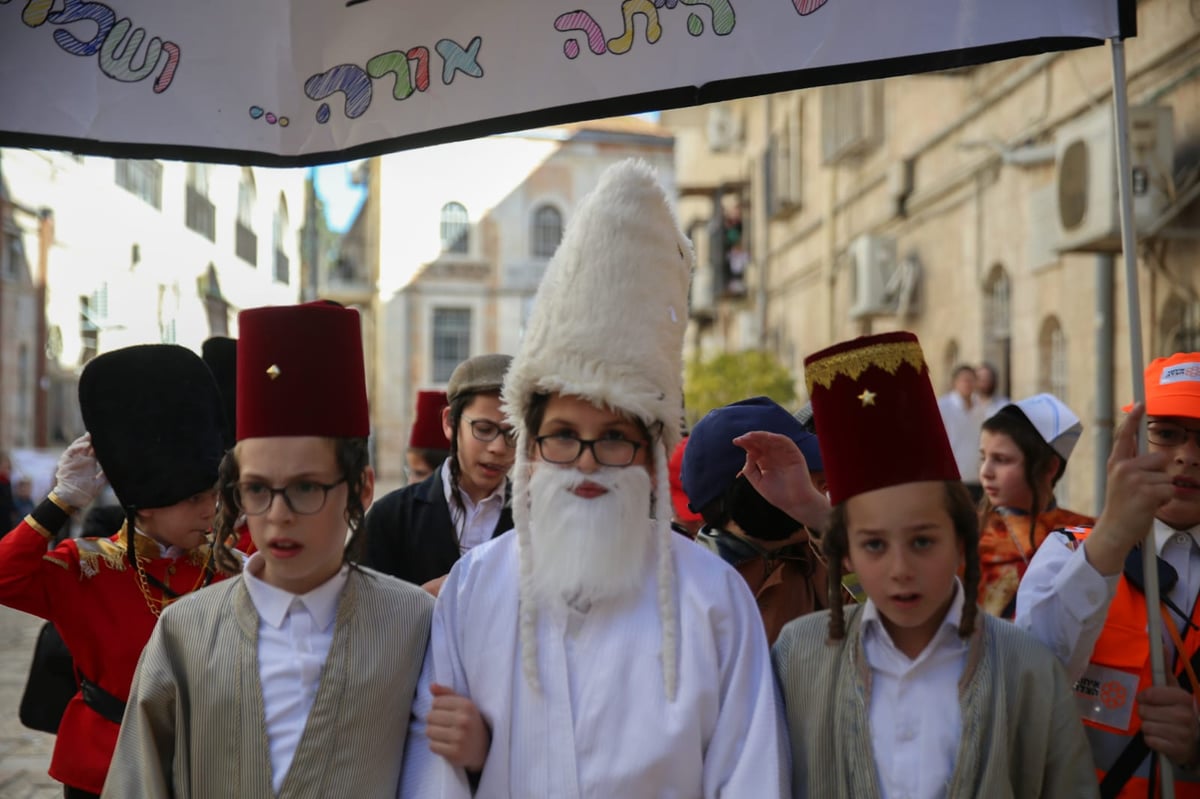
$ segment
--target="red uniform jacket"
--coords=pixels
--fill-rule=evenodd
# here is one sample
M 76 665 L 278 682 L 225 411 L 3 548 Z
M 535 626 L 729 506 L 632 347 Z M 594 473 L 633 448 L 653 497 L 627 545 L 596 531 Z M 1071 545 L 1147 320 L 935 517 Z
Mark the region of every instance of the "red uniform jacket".
M 139 578 L 127 562 L 124 530 L 111 538 L 68 539 L 48 553 L 48 539 L 25 520 L 0 540 L 0 604 L 53 621 L 73 657 L 78 673 L 122 701 L 127 701 L 137 662 L 157 620 L 144 595 Z M 94 712 L 77 693 L 64 712 L 48 774 L 66 785 L 97 794 L 101 792 L 116 743 L 119 726 Z M 197 548 L 177 558 L 161 558 L 158 544 L 145 536 L 135 536 L 138 554 L 149 559 L 143 562 L 144 571 L 181 596 L 202 584 L 208 547 Z M 150 583 L 145 588 L 152 598 L 161 599 L 163 594 Z

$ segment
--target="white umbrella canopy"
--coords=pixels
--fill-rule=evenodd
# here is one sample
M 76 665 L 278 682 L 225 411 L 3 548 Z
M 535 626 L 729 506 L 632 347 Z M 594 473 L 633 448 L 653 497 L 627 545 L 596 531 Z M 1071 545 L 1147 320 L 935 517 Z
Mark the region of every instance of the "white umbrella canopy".
M 533 0 L 408 2 L 393 0 L 107 0 L 0 0 L 0 145 L 48 147 L 112 156 L 177 158 L 274 166 L 315 164 L 568 121 L 682 106 L 809 86 L 947 68 L 1031 53 L 1093 45 L 1134 34 L 1134 0 L 611 0 Z

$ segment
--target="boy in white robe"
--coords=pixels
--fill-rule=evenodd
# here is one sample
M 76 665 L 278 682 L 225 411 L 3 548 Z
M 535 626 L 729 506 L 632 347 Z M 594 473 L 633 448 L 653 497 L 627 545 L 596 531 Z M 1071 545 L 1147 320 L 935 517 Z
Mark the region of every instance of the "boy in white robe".
M 430 649 L 414 709 L 418 721 L 409 737 L 401 796 L 421 799 L 477 796 L 629 799 L 669 797 L 781 797 L 786 787 L 785 746 L 766 641 L 755 602 L 741 577 L 715 555 L 672 532 L 667 457 L 680 438 L 682 347 L 692 254 L 659 184 L 647 166 L 627 161 L 610 169 L 580 208 L 542 282 L 521 350 L 506 377 L 503 398 L 518 439 L 512 503 L 516 531 L 474 549 L 454 566 L 438 598 Z
M 368 417 L 358 312 L 328 302 L 253 309 L 239 314 L 237 443 L 222 462 L 219 480 L 221 503 L 215 532 L 223 568 L 242 574 L 170 605 L 163 613 L 139 663 L 103 796 L 124 799 L 131 797 L 362 799 L 395 797 L 412 699 L 428 638 L 433 598 L 415 586 L 356 566 L 351 557 L 375 483 L 367 452 Z M 242 513 L 256 550 L 243 568 L 229 549 Z

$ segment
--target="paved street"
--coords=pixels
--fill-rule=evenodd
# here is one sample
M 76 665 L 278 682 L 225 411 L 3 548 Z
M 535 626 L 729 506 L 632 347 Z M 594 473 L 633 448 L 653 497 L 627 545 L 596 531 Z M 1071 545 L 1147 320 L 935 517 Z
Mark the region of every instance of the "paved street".
M 62 796 L 62 787 L 46 775 L 54 740 L 53 736 L 32 731 L 23 727 L 18 720 L 18 708 L 29 666 L 35 640 L 42 620 L 0 606 L 0 796 L 4 799 L 56 799 Z

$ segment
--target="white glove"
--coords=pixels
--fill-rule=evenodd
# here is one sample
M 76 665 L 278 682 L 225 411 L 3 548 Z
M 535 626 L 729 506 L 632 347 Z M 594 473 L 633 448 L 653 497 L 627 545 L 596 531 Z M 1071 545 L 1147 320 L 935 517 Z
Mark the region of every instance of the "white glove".
M 107 485 L 107 481 L 96 458 L 88 432 L 71 443 L 59 458 L 56 471 L 56 482 L 53 492 L 57 498 L 77 509 L 85 507 L 93 501 Z

